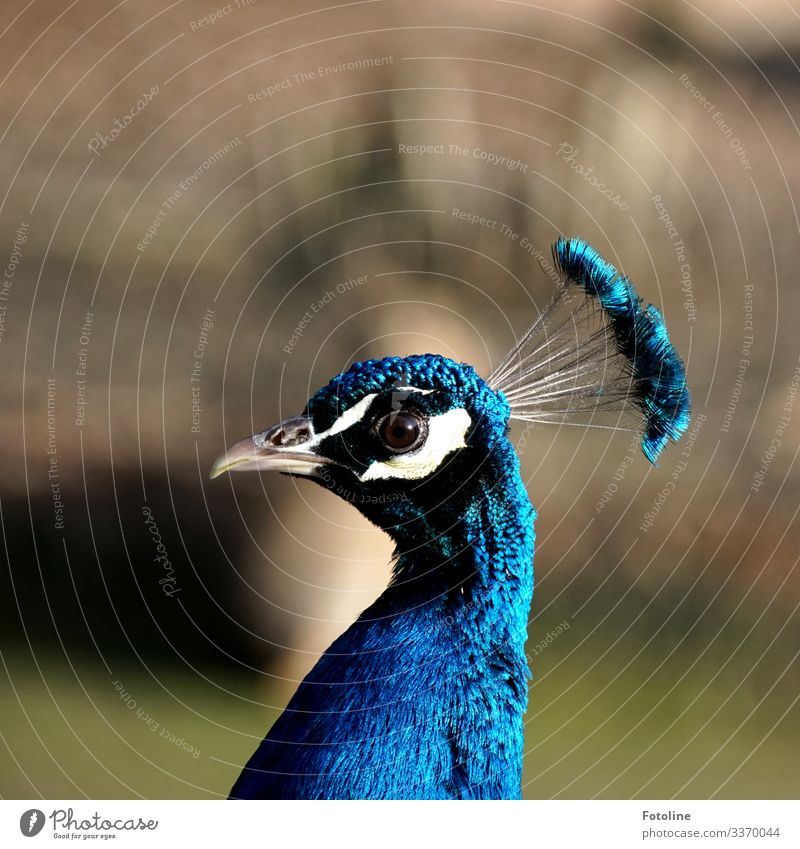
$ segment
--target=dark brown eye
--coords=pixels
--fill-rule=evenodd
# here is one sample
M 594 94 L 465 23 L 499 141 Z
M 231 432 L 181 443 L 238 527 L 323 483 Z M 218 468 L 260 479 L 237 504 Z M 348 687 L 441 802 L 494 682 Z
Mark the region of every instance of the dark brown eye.
M 424 435 L 423 430 L 423 424 L 420 418 L 415 415 L 404 412 L 390 413 L 382 419 L 378 427 L 378 433 L 384 444 L 394 452 L 399 453 L 411 450 L 418 445 Z

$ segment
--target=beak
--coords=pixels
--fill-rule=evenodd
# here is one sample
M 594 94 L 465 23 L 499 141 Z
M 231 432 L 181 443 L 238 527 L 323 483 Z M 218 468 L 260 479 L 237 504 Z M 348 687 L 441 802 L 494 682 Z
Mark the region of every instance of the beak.
M 319 466 L 331 462 L 314 451 L 316 440 L 311 420 L 305 417 L 296 417 L 284 421 L 266 431 L 255 434 L 232 445 L 214 464 L 210 473 L 212 480 L 225 472 L 238 471 L 275 471 L 315 477 Z

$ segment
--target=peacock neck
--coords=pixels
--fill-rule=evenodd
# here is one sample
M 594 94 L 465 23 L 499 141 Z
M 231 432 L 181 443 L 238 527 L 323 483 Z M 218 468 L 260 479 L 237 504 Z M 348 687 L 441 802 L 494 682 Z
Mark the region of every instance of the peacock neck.
M 462 612 L 475 611 L 461 622 L 463 627 L 505 624 L 525 630 L 533 588 L 534 511 L 520 476 L 518 459 L 510 443 L 504 438 L 480 464 L 478 474 L 454 492 L 436 493 L 435 499 L 417 498 L 415 509 L 387 529 L 397 544 L 393 579 L 387 591 L 387 599 L 399 610 L 406 606 L 429 604 L 455 608 Z M 484 645 L 488 635 L 484 632 L 479 637 Z
M 518 709 L 525 710 L 528 672 L 524 649 L 533 589 L 534 510 L 521 479 L 518 458 L 505 438 L 479 465 L 481 479 L 466 481 L 464 486 L 388 529 L 398 545 L 393 579 L 381 598 L 362 615 L 361 623 L 380 630 L 382 645 L 404 643 L 403 652 L 384 654 L 383 661 L 392 656 L 408 674 L 426 676 L 427 659 L 436 654 L 444 672 L 471 667 L 480 675 L 513 680 Z M 377 657 L 367 662 L 382 662 Z
M 462 504 L 452 492 L 438 509 L 430 508 L 411 534 L 393 534 L 399 544 L 393 581 L 375 605 L 363 614 L 350 636 L 361 633 L 365 644 L 383 649 L 361 657 L 363 675 L 389 675 L 398 704 L 424 704 L 430 727 L 416 726 L 417 732 L 434 746 L 437 733 L 453 753 L 447 793 L 466 798 L 508 798 L 520 795 L 523 742 L 523 718 L 527 705 L 529 672 L 524 648 L 533 589 L 534 511 L 520 478 L 517 457 L 509 447 L 509 452 L 495 452 L 483 468 L 481 484 L 462 487 L 477 496 Z M 447 720 L 437 731 L 439 715 Z
M 390 586 L 321 657 L 248 765 L 232 794 L 239 797 L 282 798 L 519 798 L 521 785 L 524 715 L 527 704 L 529 674 L 524 649 L 533 584 L 533 511 L 519 475 L 517 460 L 509 444 L 507 452 L 493 451 L 480 466 L 482 478 L 461 488 L 474 494 L 471 500 L 453 492 L 419 512 L 420 501 L 390 528 L 398 548 L 395 573 Z

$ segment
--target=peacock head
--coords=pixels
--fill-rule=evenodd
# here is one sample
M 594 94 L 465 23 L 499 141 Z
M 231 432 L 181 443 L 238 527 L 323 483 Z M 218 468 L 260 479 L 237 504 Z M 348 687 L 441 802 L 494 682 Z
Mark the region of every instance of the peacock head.
M 391 531 L 417 518 L 442 514 L 441 504 L 448 503 L 445 520 L 470 510 L 469 497 L 480 498 L 517 473 L 517 460 L 506 437 L 510 418 L 538 424 L 595 426 L 640 432 L 644 454 L 652 463 L 669 440 L 677 440 L 689 424 L 689 400 L 683 363 L 670 341 L 660 312 L 651 305 L 643 305 L 631 283 L 584 241 L 559 239 L 552 249 L 560 280 L 552 301 L 485 381 L 470 366 L 433 354 L 372 360 L 355 364 L 311 397 L 302 415 L 284 421 L 233 445 L 213 466 L 212 478 L 226 471 L 273 470 L 313 478 L 355 504 L 369 518 Z
M 492 390 L 472 367 L 435 354 L 405 356 L 357 362 L 312 396 L 301 416 L 285 420 L 234 445 L 214 464 L 212 478 L 226 471 L 272 470 L 311 478 L 351 502 L 380 526 L 390 527 L 421 512 L 430 513 L 445 493 L 451 495 L 467 482 L 492 474 L 494 455 L 505 457 L 509 448 L 506 437 L 511 409 L 502 393 Z

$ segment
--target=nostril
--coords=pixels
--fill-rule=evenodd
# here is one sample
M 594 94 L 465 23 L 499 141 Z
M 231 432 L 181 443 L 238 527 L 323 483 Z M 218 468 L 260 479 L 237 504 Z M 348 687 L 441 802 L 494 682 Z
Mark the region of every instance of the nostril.
M 281 446 L 292 446 L 306 442 L 311 436 L 310 428 L 306 426 L 298 426 L 294 427 L 281 429 Z
M 264 442 L 275 447 L 288 447 L 300 444 L 308 441 L 313 435 L 313 431 L 310 425 L 306 422 L 296 422 L 290 421 L 277 426 L 265 435 Z

